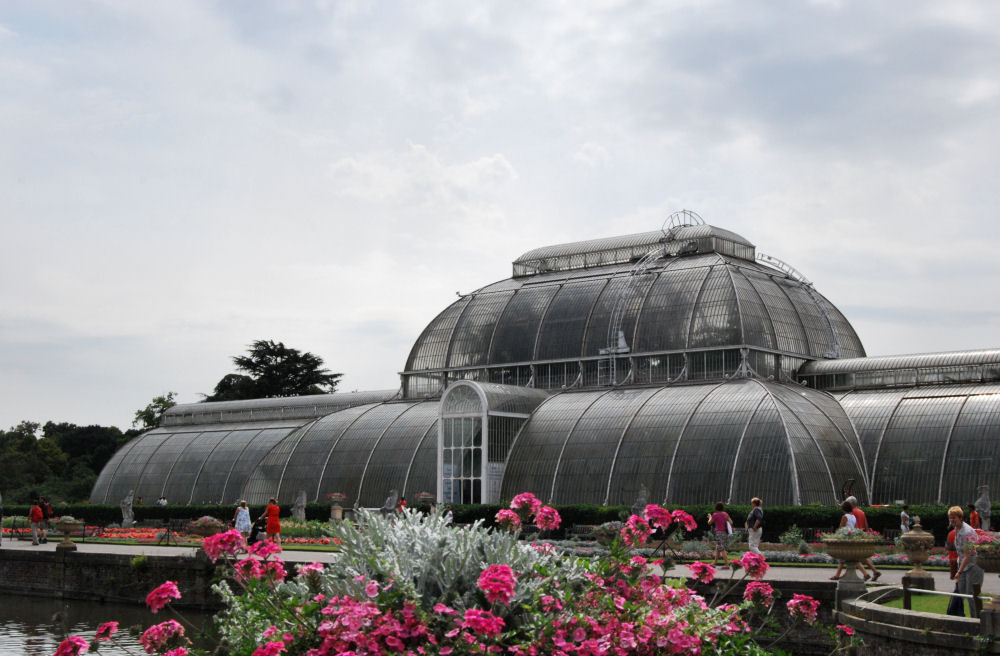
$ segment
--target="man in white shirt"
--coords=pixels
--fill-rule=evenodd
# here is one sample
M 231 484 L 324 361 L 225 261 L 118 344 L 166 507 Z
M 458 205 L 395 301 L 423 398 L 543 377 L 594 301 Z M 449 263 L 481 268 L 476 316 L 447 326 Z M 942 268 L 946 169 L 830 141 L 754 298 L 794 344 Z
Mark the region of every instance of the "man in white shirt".
M 975 544 L 969 539 L 976 535 L 975 530 L 967 523 L 963 521 L 964 513 L 961 507 L 953 506 L 948 510 L 949 524 L 956 529 L 955 546 L 960 556 L 958 567 L 958 579 L 957 592 L 974 596 L 969 605 L 971 617 L 978 618 L 982 607 L 980 597 L 982 585 L 984 578 L 984 571 L 977 563 Z

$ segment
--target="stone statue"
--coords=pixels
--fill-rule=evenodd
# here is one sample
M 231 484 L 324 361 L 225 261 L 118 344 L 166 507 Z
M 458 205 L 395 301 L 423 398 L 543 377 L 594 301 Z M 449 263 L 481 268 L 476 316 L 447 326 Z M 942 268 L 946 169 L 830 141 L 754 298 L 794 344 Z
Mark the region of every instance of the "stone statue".
M 399 493 L 397 489 L 393 488 L 390 492 L 383 505 L 378 511 L 383 515 L 387 515 L 392 513 L 395 511 L 399 498 Z
M 120 505 L 122 513 L 122 528 L 130 527 L 134 525 L 135 521 L 132 507 L 133 503 L 134 490 L 130 489 L 127 495 L 122 500 Z
M 981 525 L 981 529 L 985 531 L 990 531 L 991 503 L 989 495 L 989 485 L 979 485 L 977 489 L 979 495 L 975 503 L 975 507 L 980 517 Z
M 306 520 L 305 512 L 307 500 L 306 492 L 304 489 L 300 489 L 296 497 L 292 510 L 292 515 L 295 520 L 302 522 Z
M 640 486 L 639 494 L 631 509 L 632 514 L 643 518 L 645 509 L 648 504 L 648 491 L 645 485 L 641 483 Z

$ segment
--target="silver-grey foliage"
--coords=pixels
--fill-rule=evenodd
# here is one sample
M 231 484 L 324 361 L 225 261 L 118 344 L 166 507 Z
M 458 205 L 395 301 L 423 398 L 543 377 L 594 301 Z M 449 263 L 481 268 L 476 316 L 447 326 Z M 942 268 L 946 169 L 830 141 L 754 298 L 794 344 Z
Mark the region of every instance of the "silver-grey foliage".
M 476 607 L 478 576 L 491 564 L 508 564 L 519 577 L 515 595 L 509 606 L 533 597 L 536 590 L 545 583 L 546 575 L 558 569 L 563 582 L 582 582 L 589 566 L 580 560 L 537 549 L 518 540 L 515 534 L 485 528 L 480 520 L 468 527 L 454 527 L 447 524 L 439 511 L 427 516 L 409 508 L 393 515 L 385 516 L 363 510 L 358 512 L 358 523 L 340 522 L 329 529 L 329 535 L 340 540 L 340 557 L 326 569 L 324 585 L 328 594 L 363 596 L 365 581 L 390 582 L 410 599 L 419 599 L 422 606 L 428 610 L 439 602 L 458 608 Z

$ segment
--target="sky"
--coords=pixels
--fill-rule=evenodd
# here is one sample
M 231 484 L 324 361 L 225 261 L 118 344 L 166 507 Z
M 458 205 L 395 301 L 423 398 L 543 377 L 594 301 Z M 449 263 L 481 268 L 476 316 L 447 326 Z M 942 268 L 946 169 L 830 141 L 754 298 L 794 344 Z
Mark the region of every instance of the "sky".
M 674 210 L 692 209 L 713 225 L 734 231 L 802 272 L 853 324 L 870 356 L 1000 347 L 1000 225 L 1000 2 L 681 1 L 517 2 L 186 2 L 8 0 L 0 5 L 0 429 L 28 420 L 129 427 L 137 410 L 169 390 L 183 403 L 202 400 L 254 339 L 271 339 L 321 357 L 332 372 L 344 373 L 339 391 L 394 389 L 416 336 L 457 296 L 510 276 L 512 260 L 535 247 L 659 229 Z

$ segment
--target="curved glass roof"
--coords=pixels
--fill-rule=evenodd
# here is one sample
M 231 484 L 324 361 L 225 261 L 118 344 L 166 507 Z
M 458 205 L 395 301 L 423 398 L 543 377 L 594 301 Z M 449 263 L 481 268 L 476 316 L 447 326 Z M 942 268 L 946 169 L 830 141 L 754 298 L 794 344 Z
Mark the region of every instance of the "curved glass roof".
M 133 489 L 135 495 L 151 499 L 164 495 L 170 503 L 234 503 L 241 499 L 259 505 L 275 495 L 281 503 L 293 503 L 300 490 L 305 490 L 309 501 L 324 501 L 329 492 L 342 492 L 362 506 L 380 506 L 392 487 L 404 494 L 436 491 L 436 448 L 437 402 L 386 402 L 352 407 L 305 423 L 271 422 L 164 427 L 146 433 L 126 443 L 103 469 L 91 493 L 91 503 L 115 503 Z
M 256 423 L 163 427 L 145 433 L 131 440 L 117 451 L 98 476 L 90 497 L 91 503 L 117 503 L 133 489 L 135 496 L 153 500 L 164 495 L 170 503 L 208 503 L 235 502 L 246 478 L 259 461 L 273 446 L 298 428 L 302 422 L 265 421 Z
M 160 426 L 170 426 L 269 420 L 289 420 L 315 418 L 353 406 L 390 400 L 399 394 L 398 390 L 377 390 L 371 391 L 258 399 L 239 401 L 179 404 L 170 408 L 164 413 Z
M 514 279 L 483 288 L 456 301 L 429 324 L 413 346 L 403 374 L 511 364 L 524 364 L 597 357 L 609 344 L 610 327 L 619 324 L 632 355 L 735 346 L 751 346 L 806 359 L 825 357 L 839 345 L 843 357 L 864 356 L 863 346 L 849 323 L 829 301 L 802 283 L 768 266 L 714 253 L 661 260 L 635 277 L 629 268 L 607 267 Z
M 948 385 L 902 389 L 852 391 L 834 395 L 855 426 L 868 464 L 872 502 L 881 504 L 904 500 L 910 503 L 939 503 L 964 506 L 976 498 L 978 485 L 987 484 L 994 490 L 1000 489 L 1000 452 L 996 449 L 1000 439 L 1000 382 L 974 385 Z
M 1000 364 L 1000 349 L 987 349 L 949 352 L 855 358 L 847 358 L 836 360 L 810 362 L 802 367 L 800 374 L 830 374 L 877 371 L 890 371 L 902 369 L 918 369 L 969 365 Z
M 638 387 L 560 393 L 543 402 L 517 435 L 507 462 L 501 494 L 505 499 L 526 490 L 551 503 L 632 504 L 644 484 L 651 500 L 674 504 L 746 501 L 757 495 L 773 505 L 837 503 L 844 482 L 855 479 L 860 499 L 866 498 L 863 454 L 859 442 L 844 411 L 827 395 L 803 388 L 755 380 L 736 380 L 726 383 L 647 388 Z

